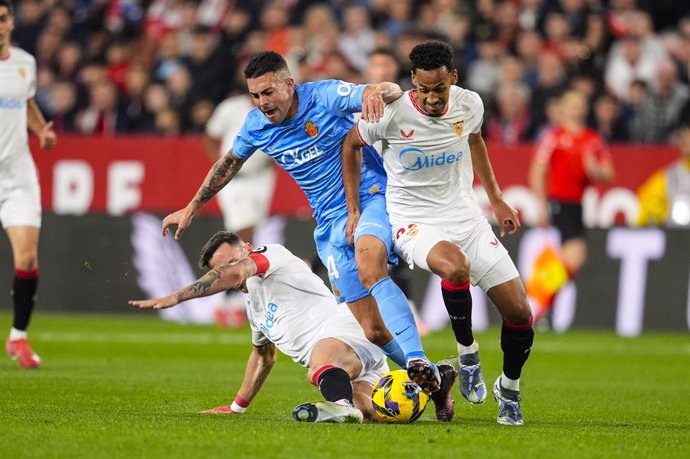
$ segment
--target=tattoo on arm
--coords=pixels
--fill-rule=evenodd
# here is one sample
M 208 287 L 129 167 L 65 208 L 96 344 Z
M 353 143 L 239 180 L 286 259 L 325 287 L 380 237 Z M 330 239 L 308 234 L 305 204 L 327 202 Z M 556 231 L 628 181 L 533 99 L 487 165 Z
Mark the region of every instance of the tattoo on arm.
M 217 161 L 209 172 L 203 184 L 197 193 L 194 200 L 200 207 L 206 203 L 222 189 L 237 173 L 243 165 L 243 161 L 235 157 L 232 150 Z
M 178 301 L 181 302 L 192 298 L 196 298 L 208 295 L 211 289 L 220 279 L 224 271 L 233 265 L 222 265 L 210 271 L 188 287 L 176 293 L 175 295 Z

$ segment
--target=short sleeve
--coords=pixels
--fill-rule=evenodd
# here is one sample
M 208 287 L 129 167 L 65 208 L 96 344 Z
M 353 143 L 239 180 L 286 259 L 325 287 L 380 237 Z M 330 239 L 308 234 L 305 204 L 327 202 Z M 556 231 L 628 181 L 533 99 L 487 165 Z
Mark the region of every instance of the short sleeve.
M 360 120 L 356 123 L 355 128 L 359 138 L 364 144 L 370 146 L 385 138 L 385 127 L 387 126 L 390 119 L 390 114 L 391 110 L 387 107 L 382 118 L 379 122 L 367 122 Z
M 469 100 L 469 107 L 471 112 L 473 116 L 474 124 L 470 132 L 475 134 L 480 133 L 483 123 L 484 111 L 484 107 L 483 102 L 479 94 L 473 91 L 469 91 L 470 95 Z
M 289 258 L 291 254 L 287 249 L 280 245 L 274 244 L 255 248 L 248 256 L 253 260 L 257 267 L 257 271 L 256 275 L 268 276 L 284 265 Z
M 341 112 L 354 113 L 361 112 L 362 106 L 363 95 L 367 85 L 356 84 L 337 80 L 326 80 L 318 84 L 316 93 L 329 110 L 335 112 Z
M 249 158 L 257 149 L 253 142 L 253 137 L 248 127 L 249 116 L 243 124 L 238 135 L 235 138 L 233 144 L 233 153 L 238 159 L 245 160 Z
M 28 95 L 27 100 L 34 98 L 35 94 L 36 94 L 37 78 L 36 61 L 32 56 L 29 71 L 29 80 Z

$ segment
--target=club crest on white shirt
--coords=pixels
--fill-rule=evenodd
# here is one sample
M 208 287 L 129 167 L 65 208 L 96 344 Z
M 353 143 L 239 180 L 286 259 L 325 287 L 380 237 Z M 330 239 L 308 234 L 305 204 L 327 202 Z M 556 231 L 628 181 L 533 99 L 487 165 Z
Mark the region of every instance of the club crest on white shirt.
M 453 123 L 452 126 L 455 133 L 458 137 L 462 137 L 463 131 L 464 133 L 464 126 L 465 120 L 461 120 Z
M 27 73 L 27 69 L 24 67 L 20 67 L 17 69 L 19 74 L 22 79 L 26 79 Z

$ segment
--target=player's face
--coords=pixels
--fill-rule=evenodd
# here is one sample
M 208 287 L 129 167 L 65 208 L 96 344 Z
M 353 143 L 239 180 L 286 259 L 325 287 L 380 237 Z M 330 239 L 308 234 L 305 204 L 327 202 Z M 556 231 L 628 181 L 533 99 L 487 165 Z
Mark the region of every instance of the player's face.
M 431 116 L 440 116 L 446 109 L 449 100 L 450 88 L 456 83 L 458 78 L 456 69 L 450 72 L 444 66 L 433 70 L 429 70 L 417 69 L 412 72 L 412 81 L 416 88 L 414 95 L 419 106 Z
M 14 27 L 14 21 L 7 7 L 2 6 L 0 9 L 0 49 L 8 47 L 10 42 L 10 34 Z
M 296 113 L 297 104 L 293 104 L 294 100 L 294 80 L 284 73 L 269 72 L 256 78 L 248 78 L 247 82 L 249 93 L 255 106 L 258 107 L 270 122 L 276 124 L 283 122 L 285 119 L 290 118 Z
M 214 269 L 219 266 L 236 262 L 241 259 L 246 257 L 251 252 L 252 248 L 252 244 L 243 242 L 238 244 L 232 244 L 224 243 L 219 246 L 214 253 L 208 263 L 209 268 Z M 246 292 L 246 281 L 237 287 L 240 290 Z

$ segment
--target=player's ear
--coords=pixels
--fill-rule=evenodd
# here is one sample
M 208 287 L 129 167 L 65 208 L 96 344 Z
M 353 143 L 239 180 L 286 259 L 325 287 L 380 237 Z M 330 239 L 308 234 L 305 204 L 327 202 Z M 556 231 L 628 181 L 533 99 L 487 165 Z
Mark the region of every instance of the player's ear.
M 417 87 L 417 82 L 416 75 L 414 70 L 412 70 L 411 73 L 411 80 L 413 84 L 413 86 Z
M 288 90 L 291 94 L 294 92 L 294 88 L 295 82 L 293 78 L 291 77 L 290 77 L 286 79 L 286 85 Z
M 454 69 L 451 75 L 451 84 L 454 85 L 458 82 L 458 73 L 456 69 Z

